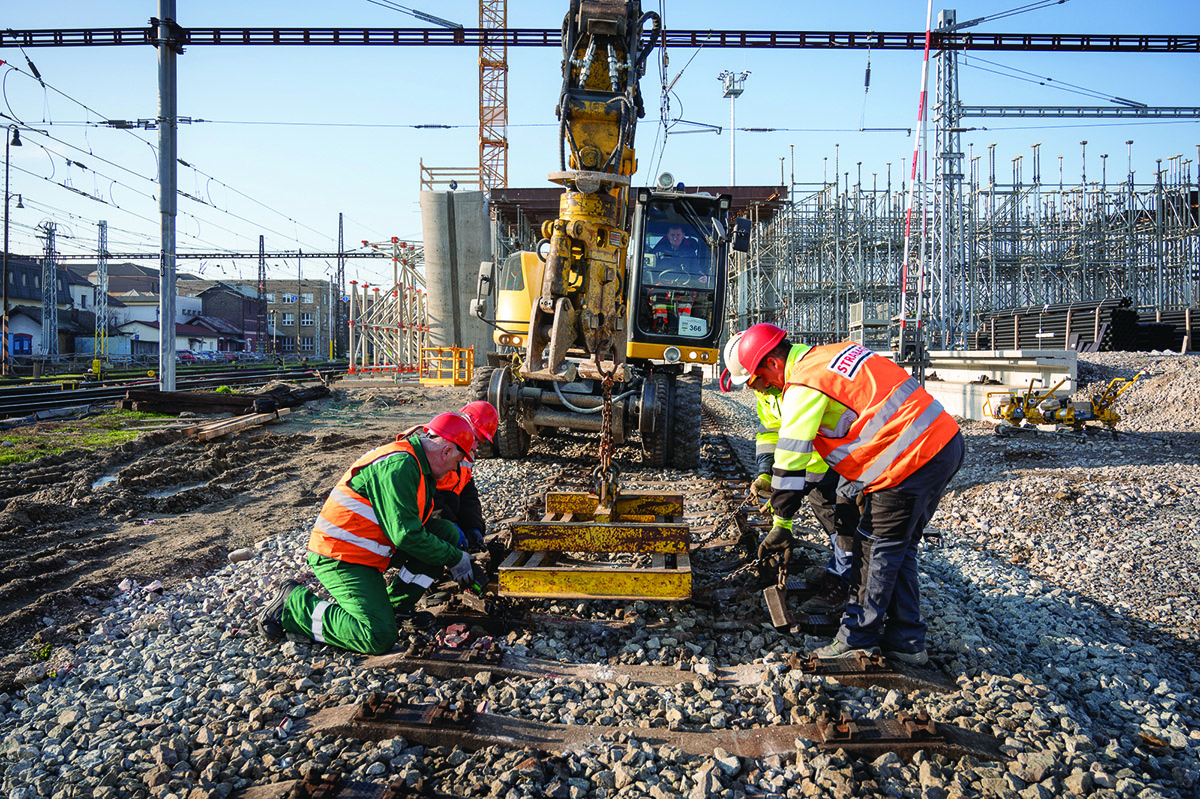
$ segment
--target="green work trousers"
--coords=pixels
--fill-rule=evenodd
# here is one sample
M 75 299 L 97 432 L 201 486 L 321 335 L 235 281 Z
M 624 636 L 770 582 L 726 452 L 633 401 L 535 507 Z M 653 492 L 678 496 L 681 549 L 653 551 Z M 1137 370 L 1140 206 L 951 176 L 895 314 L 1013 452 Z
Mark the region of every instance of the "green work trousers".
M 391 649 L 399 637 L 395 612 L 411 612 L 425 592 L 442 573 L 444 566 L 424 563 L 397 550 L 391 564 L 399 569 L 399 576 L 388 586 L 383 575 L 377 568 L 341 561 L 309 552 L 308 561 L 318 579 L 329 592 L 334 601 L 323 600 L 304 587 L 297 588 L 287 598 L 283 615 L 283 626 L 288 631 L 352 651 L 367 654 L 381 654 Z M 430 531 L 447 541 L 458 533 L 453 525 L 432 525 Z

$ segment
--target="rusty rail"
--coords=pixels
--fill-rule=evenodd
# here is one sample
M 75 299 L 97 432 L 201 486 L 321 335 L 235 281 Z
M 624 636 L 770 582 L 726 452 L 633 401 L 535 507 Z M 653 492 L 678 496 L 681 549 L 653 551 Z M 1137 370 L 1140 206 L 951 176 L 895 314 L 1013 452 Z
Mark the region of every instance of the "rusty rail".
M 871 759 L 892 751 L 908 762 L 918 751 L 935 752 L 954 759 L 969 755 L 983 761 L 1002 761 L 1007 759 L 1000 749 L 1001 742 L 992 736 L 932 721 L 927 715 L 903 713 L 893 718 L 871 719 L 833 718 L 827 714 L 814 723 L 746 728 L 690 731 L 632 726 L 560 725 L 480 712 L 472 713 L 443 705 L 419 704 L 405 705 L 394 700 L 386 718 L 364 716 L 361 704 L 326 708 L 304 720 L 297 730 L 370 740 L 399 737 L 427 746 L 456 746 L 471 752 L 493 746 L 512 749 L 530 748 L 555 754 L 585 750 L 607 736 L 627 735 L 657 747 L 671 745 L 690 755 L 710 755 L 716 746 L 740 757 L 757 758 L 794 753 L 796 738 L 814 741 L 821 750 L 831 752 L 841 749 L 855 757 Z

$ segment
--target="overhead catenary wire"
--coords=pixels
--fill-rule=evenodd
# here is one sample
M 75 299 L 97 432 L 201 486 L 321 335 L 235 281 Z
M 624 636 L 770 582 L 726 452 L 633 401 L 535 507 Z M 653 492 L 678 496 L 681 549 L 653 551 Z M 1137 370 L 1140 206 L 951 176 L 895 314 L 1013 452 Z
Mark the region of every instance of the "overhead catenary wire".
M 1047 76 L 1039 76 L 1034 73 L 1007 66 L 971 55 L 963 55 L 962 64 L 974 69 L 1014 80 L 1040 85 L 1066 92 L 1111 102 L 1127 104 L 1132 101 L 1125 100 L 1109 93 L 1102 92 L 1062 81 L 1056 81 L 1052 78 Z M 991 69 L 971 63 L 971 58 L 996 67 L 1001 69 Z M 1003 70 L 1021 73 L 1020 75 L 1009 74 Z
M 48 132 L 32 126 L 12 113 L 6 114 L 0 111 L 0 117 L 11 120 L 29 132 L 36 133 L 61 145 L 89 155 L 89 156 L 157 186 L 157 180 L 96 154 L 94 150 L 81 148 L 76 145 L 54 136 Z M 13 111 L 8 101 L 6 83 L 8 74 L 15 73 L 27 78 L 36 77 L 44 90 L 53 92 L 102 119 L 107 118 L 101 113 L 63 91 L 41 79 L 40 75 L 34 76 L 7 62 L 0 61 L 1 64 L 10 68 L 5 74 L 5 82 L 4 99 L 9 111 Z M 301 244 L 294 234 L 289 235 L 229 210 L 215 205 L 188 193 L 179 191 L 180 196 L 211 208 L 215 211 L 232 217 L 247 224 Z M 296 225 L 300 225 L 319 235 L 325 235 L 318 230 L 302 223 L 220 180 L 214 176 L 200 171 L 208 178 L 217 182 L 246 199 L 284 217 Z M 149 222 L 154 220 L 120 207 L 111 198 L 107 200 L 92 194 L 81 191 L 67 184 L 47 181 L 55 185 L 77 194 L 81 194 L 95 201 L 107 204 Z M 147 194 L 127 184 L 116 180 L 106 175 L 90 171 L 110 181 L 110 190 L 113 185 L 119 185 L 152 200 L 154 196 Z M 238 236 L 237 232 L 206 219 L 180 211 L 184 215 L 213 226 Z M 149 147 L 157 159 L 157 148 L 152 144 L 137 136 L 130 130 L 126 130 L 136 141 Z M 84 164 L 61 153 L 54 153 L 71 164 Z M 306 241 L 304 245 L 315 249 L 325 249 Z M 193 169 L 197 168 L 181 160 L 184 165 Z M 213 245 L 205 248 L 227 249 Z M 53 151 L 39 144 L 48 153 Z M 45 178 L 34 173 L 29 173 L 36 177 Z M 204 241 L 196 237 L 192 237 L 199 241 Z

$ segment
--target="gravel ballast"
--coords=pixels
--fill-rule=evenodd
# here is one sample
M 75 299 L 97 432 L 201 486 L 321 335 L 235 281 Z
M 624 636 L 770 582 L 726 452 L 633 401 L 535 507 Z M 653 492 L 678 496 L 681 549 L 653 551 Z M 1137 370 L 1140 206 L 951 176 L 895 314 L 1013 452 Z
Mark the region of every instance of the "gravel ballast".
M 569 662 L 653 663 L 681 668 L 680 684 L 670 688 L 563 680 L 448 680 L 367 670 L 356 655 L 293 638 L 278 646 L 259 638 L 252 621 L 278 584 L 291 577 L 312 579 L 303 559 L 309 530 L 301 526 L 263 540 L 245 559 L 161 593 L 128 583 L 85 638 L 23 673 L 24 688 L 0 695 L 0 795 L 7 797 L 226 797 L 251 784 L 298 778 L 315 766 L 363 780 L 430 780 L 450 794 L 498 797 L 852 797 L 1188 797 L 1196 795 L 1200 770 L 1196 596 L 1200 596 L 1200 492 L 1196 408 L 1200 406 L 1200 362 L 1195 356 L 1080 355 L 1083 391 L 1147 368 L 1151 372 L 1121 396 L 1119 438 L 996 437 L 989 424 L 963 423 L 968 456 L 931 525 L 943 532 L 944 546 L 923 549 L 921 587 L 931 655 L 958 683 L 959 691 L 946 694 L 846 687 L 788 670 L 787 655 L 826 643 L 774 631 L 756 591 L 709 609 L 700 605 L 604 602 L 540 602 L 546 610 L 633 622 L 619 634 L 549 628 L 511 633 L 501 644 L 514 653 Z M 525 751 L 429 749 L 398 739 L 375 743 L 297 732 L 296 722 L 324 707 L 357 702 L 369 691 L 397 692 L 405 700 L 487 701 L 489 712 L 564 724 L 624 724 L 692 730 L 749 728 L 810 721 L 826 709 L 871 719 L 922 708 L 938 721 L 998 736 L 1011 763 L 919 755 L 908 765 L 892 754 L 867 762 L 818 752 L 814 744 L 798 739 L 794 756 L 749 760 L 717 750 L 702 758 L 621 736 L 557 758 Z M 556 458 L 583 450 L 570 438 L 538 449 L 530 462 L 480 461 L 475 473 L 492 522 L 519 515 L 561 469 Z M 703 400 L 729 437 L 752 438 L 756 422 L 749 391 L 723 395 L 708 387 Z M 739 688 L 720 687 L 711 677 L 715 667 L 766 663 L 763 682 Z M 679 472 L 664 470 L 637 474 L 647 480 L 680 479 Z

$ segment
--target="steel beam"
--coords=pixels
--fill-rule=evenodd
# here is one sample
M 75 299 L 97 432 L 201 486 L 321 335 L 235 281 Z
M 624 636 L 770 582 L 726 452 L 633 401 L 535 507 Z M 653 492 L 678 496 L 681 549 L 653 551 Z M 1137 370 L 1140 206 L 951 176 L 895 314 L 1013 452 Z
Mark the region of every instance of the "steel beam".
M 1163 118 L 1179 119 L 1190 118 L 1200 118 L 1200 107 L 1140 107 L 1118 106 L 1012 106 L 963 105 L 959 107 L 958 119 L 967 118 L 994 118 L 1017 117 L 1052 118 Z
M 625 566 L 602 562 L 562 563 L 559 552 L 530 552 L 514 550 L 498 570 L 499 595 L 505 597 L 583 599 L 602 599 L 682 601 L 691 598 L 691 572 L 689 555 L 682 553 L 674 556 L 674 565 L 668 564 L 664 554 L 653 554 L 651 567 Z
M 427 46 L 561 47 L 561 29 L 433 28 L 196 28 L 180 30 L 181 41 L 185 46 L 210 45 Z M 934 32 L 931 45 L 936 49 L 987 51 L 1181 53 L 1200 53 L 1200 34 L 1095 34 Z M 822 49 L 923 50 L 925 34 L 921 32 L 697 30 L 663 30 L 661 45 L 668 47 Z M 154 44 L 153 28 L 6 29 L 0 32 L 0 47 L 126 46 Z

